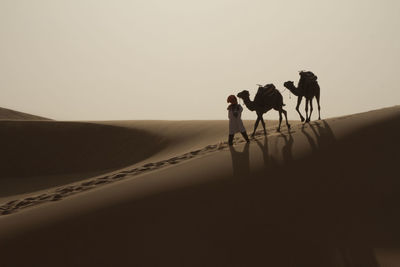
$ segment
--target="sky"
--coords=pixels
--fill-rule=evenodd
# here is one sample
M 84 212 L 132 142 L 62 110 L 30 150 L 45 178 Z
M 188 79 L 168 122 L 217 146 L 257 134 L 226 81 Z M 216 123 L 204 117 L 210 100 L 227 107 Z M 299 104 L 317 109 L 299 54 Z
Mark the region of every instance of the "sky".
M 59 120 L 136 120 L 149 119 L 172 120 L 227 119 L 227 96 L 247 89 L 253 98 L 257 90 L 256 84 L 272 83 L 282 92 L 290 120 L 299 118 L 295 110 L 296 98 L 283 88 L 283 82 L 290 80 L 297 83 L 300 70 L 311 70 L 317 75 L 321 90 L 321 116 L 325 118 L 361 112 L 399 104 L 400 96 L 400 1 L 394 0 L 292 0 L 205 0 L 199 1 L 182 0 L 0 0 L 0 106 Z M 256 114 L 245 108 L 242 117 L 246 119 L 256 119 Z M 268 111 L 265 119 L 278 119 L 277 111 Z

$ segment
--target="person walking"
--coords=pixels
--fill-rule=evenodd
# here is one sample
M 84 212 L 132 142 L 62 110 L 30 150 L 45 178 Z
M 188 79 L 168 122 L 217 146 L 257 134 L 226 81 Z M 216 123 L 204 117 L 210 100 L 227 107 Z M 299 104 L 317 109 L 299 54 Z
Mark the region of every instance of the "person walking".
M 230 104 L 227 109 L 228 110 L 229 126 L 229 137 L 228 142 L 229 146 L 233 146 L 233 139 L 235 134 L 239 132 L 241 133 L 246 142 L 250 142 L 246 130 L 244 126 L 241 118 L 241 114 L 243 110 L 242 105 L 238 104 L 236 96 L 232 95 L 229 95 L 227 99 L 227 103 L 231 103 Z

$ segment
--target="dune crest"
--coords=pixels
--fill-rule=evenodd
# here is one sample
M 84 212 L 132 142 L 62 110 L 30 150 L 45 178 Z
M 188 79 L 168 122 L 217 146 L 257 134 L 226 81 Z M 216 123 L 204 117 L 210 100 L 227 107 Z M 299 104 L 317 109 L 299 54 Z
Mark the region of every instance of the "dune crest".
M 41 194 L 34 194 L 22 199 L 14 199 L 2 205 L 0 203 L 0 215 L 7 215 L 25 208 L 51 201 L 58 201 L 75 194 L 92 189 L 94 189 L 101 185 L 109 184 L 123 179 L 143 174 L 183 162 L 188 160 L 197 158 L 215 152 L 222 150 L 226 150 L 228 147 L 227 141 L 222 141 L 216 144 L 210 144 L 203 148 L 194 150 L 174 157 L 159 161 L 147 163 L 138 167 L 128 168 L 121 171 L 114 172 L 111 174 L 103 175 L 90 179 L 86 179 L 82 182 L 71 184 L 53 189 Z M 245 141 L 236 136 L 235 140 L 236 144 L 243 144 Z M 254 135 L 258 138 L 263 135 L 260 130 Z M 148 149 L 148 143 L 146 147 Z
M 50 120 L 52 119 L 45 118 L 43 117 L 30 114 L 9 109 L 3 108 L 0 107 L 0 120 Z

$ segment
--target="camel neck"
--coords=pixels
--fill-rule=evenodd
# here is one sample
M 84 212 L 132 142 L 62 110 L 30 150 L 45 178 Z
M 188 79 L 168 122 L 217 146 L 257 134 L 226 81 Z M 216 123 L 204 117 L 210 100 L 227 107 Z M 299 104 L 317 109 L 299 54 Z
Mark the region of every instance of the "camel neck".
M 245 97 L 247 98 L 243 98 L 244 103 L 249 110 L 253 111 L 255 110 L 255 106 L 253 101 L 251 101 L 249 97 Z
M 296 89 L 295 85 L 289 87 L 288 88 L 294 95 L 299 96 L 301 95 L 301 91 L 300 87 L 297 87 Z

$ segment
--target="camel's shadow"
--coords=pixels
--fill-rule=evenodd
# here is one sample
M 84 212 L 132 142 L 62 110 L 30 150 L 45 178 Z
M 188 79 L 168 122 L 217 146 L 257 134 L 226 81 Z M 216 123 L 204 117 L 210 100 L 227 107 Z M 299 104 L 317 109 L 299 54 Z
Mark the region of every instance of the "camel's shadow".
M 328 149 L 328 155 L 330 148 L 335 147 L 336 137 L 327 121 L 316 121 L 309 124 L 300 125 L 296 135 L 293 131 L 255 138 L 251 143 L 236 147 L 230 147 L 234 177 L 251 179 L 235 180 L 239 183 L 237 194 L 242 196 L 242 191 L 256 183 L 255 179 L 259 179 L 255 190 L 261 197 L 250 204 L 259 203 L 255 207 L 245 206 L 249 209 L 253 208 L 253 213 L 266 214 L 269 225 L 276 224 L 276 228 L 269 236 L 270 240 L 266 240 L 266 250 L 276 256 L 289 252 L 298 266 L 368 266 L 379 267 L 372 244 L 359 242 L 357 233 L 347 238 L 343 238 L 341 233 L 337 234 L 338 229 L 346 233 L 355 221 L 347 221 L 347 211 L 341 211 L 341 204 L 336 203 L 335 190 L 331 190 L 336 176 L 331 174 L 332 170 L 325 173 L 326 165 L 315 152 Z M 306 160 L 295 155 L 294 147 L 297 142 L 310 146 L 312 151 L 308 154 Z M 293 247 L 277 248 L 275 243 L 279 240 L 286 240 Z M 261 166 L 258 170 L 250 169 L 251 161 L 257 161 Z M 310 165 L 315 159 L 318 166 Z M 302 134 L 308 139 L 302 140 Z M 338 214 L 336 219 L 332 214 Z M 272 231 L 268 226 L 264 228 Z M 257 155 L 261 158 L 253 158 Z
M 329 124 L 324 120 L 319 121 L 315 121 L 311 123 L 306 123 L 301 126 L 301 133 L 305 136 L 307 140 L 310 145 L 312 152 L 316 152 L 321 149 L 324 149 L 334 144 L 336 139 L 334 134 Z M 309 128 L 311 132 L 307 130 Z

